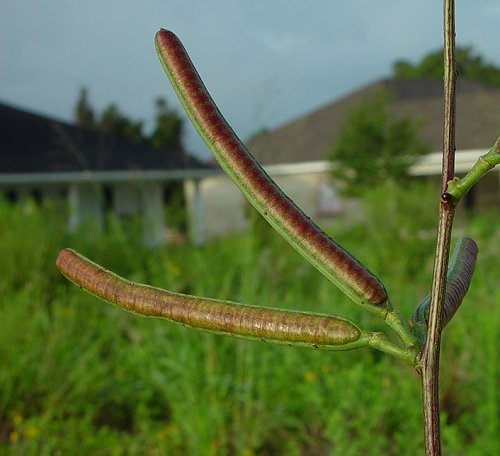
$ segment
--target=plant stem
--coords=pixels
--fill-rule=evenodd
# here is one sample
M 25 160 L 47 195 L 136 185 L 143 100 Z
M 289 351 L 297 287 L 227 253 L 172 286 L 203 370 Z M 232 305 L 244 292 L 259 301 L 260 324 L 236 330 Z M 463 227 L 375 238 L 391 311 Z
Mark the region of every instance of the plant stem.
M 456 205 L 460 200 L 480 178 L 482 178 L 487 172 L 500 163 L 500 138 L 498 138 L 494 145 L 489 150 L 485 155 L 480 156 L 478 160 L 470 171 L 462 178 L 455 177 L 454 179 L 448 182 L 447 189 L 447 193 L 452 197 L 452 202 Z
M 377 333 L 372 333 L 368 340 L 368 344 L 372 347 L 389 354 L 404 361 L 414 367 L 417 365 L 418 350 L 414 347 L 405 347 L 403 348 L 396 345 L 391 342 L 384 333 L 376 332 Z
M 418 346 L 418 340 L 410 331 L 399 312 L 393 310 L 387 314 L 385 320 L 388 325 L 394 330 L 400 339 L 405 345 L 407 347 L 412 348 Z
M 438 387 L 439 383 L 439 362 L 442 326 L 442 313 L 445 294 L 446 279 L 454 208 L 449 202 L 442 202 L 440 208 L 440 221 L 438 229 L 437 242 L 435 256 L 433 280 L 427 335 L 423 350 L 420 355 L 420 361 L 424 427 L 425 447 L 427 456 L 437 456 L 441 454 L 440 446 L 439 401 Z
M 427 456 L 441 456 L 439 412 L 439 362 L 442 326 L 442 312 L 445 295 L 446 279 L 452 227 L 454 212 L 454 205 L 450 198 L 442 197 L 439 209 L 439 220 L 435 256 L 430 308 L 427 335 L 423 350 L 420 355 L 420 368 L 422 392 L 425 448 Z M 443 158 L 441 192 L 444 196 L 449 181 L 453 178 L 454 170 L 455 150 L 455 37 L 454 0 L 444 0 L 444 114 Z

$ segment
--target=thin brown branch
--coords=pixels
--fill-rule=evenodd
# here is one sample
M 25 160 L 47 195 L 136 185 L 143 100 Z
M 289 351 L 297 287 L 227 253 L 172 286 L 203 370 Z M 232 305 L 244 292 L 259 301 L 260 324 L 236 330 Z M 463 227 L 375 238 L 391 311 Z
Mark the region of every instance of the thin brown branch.
M 455 52 L 455 9 L 454 0 L 444 0 L 444 114 L 443 137 L 443 158 L 442 181 L 442 194 L 446 191 L 448 182 L 454 178 L 455 152 L 456 147 L 455 143 L 456 97 L 456 75 Z
M 442 316 L 445 293 L 447 270 L 454 211 L 454 206 L 450 198 L 442 197 L 439 209 L 439 221 L 436 246 L 430 308 L 426 340 L 420 358 L 424 424 L 425 447 L 427 456 L 441 456 L 439 412 L 439 363 L 442 327 Z M 453 178 L 454 172 L 455 150 L 455 29 L 454 0 L 444 0 L 444 126 L 441 192 L 444 196 L 448 181 Z

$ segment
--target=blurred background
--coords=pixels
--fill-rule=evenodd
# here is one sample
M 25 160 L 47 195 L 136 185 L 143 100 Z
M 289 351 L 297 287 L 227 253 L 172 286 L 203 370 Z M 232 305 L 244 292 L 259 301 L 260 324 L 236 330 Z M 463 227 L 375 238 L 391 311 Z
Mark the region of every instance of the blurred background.
M 212 95 L 238 134 L 245 140 L 261 128 L 274 128 L 376 80 L 390 76 L 394 62 L 403 59 L 414 62 L 442 46 L 441 7 L 431 0 L 374 2 L 365 0 L 343 5 L 321 1 L 314 6 L 298 1 L 251 2 L 215 0 L 211 2 L 174 0 L 137 2 L 125 0 L 96 1 L 23 1 L 3 0 L 0 21 L 0 101 L 66 121 L 72 121 L 74 105 L 82 85 L 88 89 L 90 101 L 98 112 L 115 102 L 129 117 L 144 121 L 146 130 L 154 125 L 153 99 L 163 95 L 176 110 L 179 105 L 158 63 L 153 44 L 154 33 L 162 27 L 173 30 L 183 41 Z M 500 5 L 494 0 L 464 1 L 457 8 L 457 44 L 472 46 L 488 61 L 500 66 L 497 46 L 496 27 L 500 18 Z M 185 130 L 187 150 L 207 158 L 207 152 L 190 127 Z
M 422 454 L 420 391 L 415 371 L 373 349 L 341 353 L 316 352 L 204 334 L 166 322 L 136 317 L 90 297 L 64 279 L 53 265 L 60 248 L 71 247 L 128 279 L 180 292 L 261 305 L 343 315 L 368 330 L 386 330 L 380 322 L 352 304 L 276 235 L 245 201 L 216 164 L 186 118 L 155 55 L 153 36 L 161 27 L 173 30 L 181 39 L 222 113 L 279 185 L 329 233 L 382 279 L 394 303 L 406 319 L 429 291 L 439 195 L 442 106 L 442 5 L 433 1 L 339 2 L 145 1 L 1 1 L 0 13 L 0 454 L 31 455 L 57 454 L 292 455 Z M 443 441 L 447 455 L 496 455 L 500 453 L 498 353 L 500 294 L 495 273 L 500 267 L 500 181 L 498 169 L 485 176 L 459 206 L 454 239 L 464 234 L 477 240 L 480 254 L 470 292 L 444 335 L 441 382 Z M 500 58 L 497 33 L 500 11 L 498 1 L 461 1 L 457 8 L 457 173 L 462 176 L 500 135 Z

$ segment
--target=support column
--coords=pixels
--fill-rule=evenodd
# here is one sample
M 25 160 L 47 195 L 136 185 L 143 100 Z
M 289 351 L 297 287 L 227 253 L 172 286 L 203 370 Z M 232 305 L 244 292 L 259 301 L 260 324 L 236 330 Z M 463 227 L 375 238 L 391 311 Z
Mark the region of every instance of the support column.
M 71 232 L 75 232 L 83 224 L 87 225 L 91 228 L 101 232 L 103 228 L 103 214 L 100 190 L 98 185 L 73 183 L 69 185 L 68 194 L 68 204 L 69 208 L 68 229 Z
M 189 229 L 191 240 L 195 246 L 202 246 L 206 241 L 206 235 L 201 184 L 201 179 L 190 179 L 184 182 L 184 186 L 185 198 L 187 207 L 189 224 Z
M 163 192 L 163 188 L 160 183 L 152 182 L 141 184 L 142 207 L 143 217 L 143 241 L 148 247 L 155 248 L 165 243 L 166 226 L 164 217 Z

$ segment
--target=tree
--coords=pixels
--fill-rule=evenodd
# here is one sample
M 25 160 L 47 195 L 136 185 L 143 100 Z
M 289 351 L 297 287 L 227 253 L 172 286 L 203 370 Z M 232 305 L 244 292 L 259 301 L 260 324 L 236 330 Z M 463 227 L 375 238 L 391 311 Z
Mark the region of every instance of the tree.
M 159 96 L 155 101 L 156 112 L 155 123 L 152 132 L 149 136 L 143 132 L 143 122 L 140 120 L 135 120 L 130 118 L 121 111 L 117 104 L 113 103 L 109 104 L 100 114 L 97 118 L 94 114 L 94 110 L 91 106 L 88 100 L 88 90 L 82 87 L 74 110 L 75 122 L 77 125 L 109 135 L 123 137 L 137 142 L 144 141 L 156 149 L 162 150 L 181 149 L 181 138 L 183 121 L 176 111 L 170 109 L 165 99 Z
M 483 57 L 474 51 L 472 47 L 456 47 L 456 68 L 459 77 L 467 80 L 471 80 L 491 85 L 496 87 L 500 87 L 500 68 L 491 63 L 485 61 Z M 443 79 L 443 50 L 439 49 L 426 55 L 417 63 L 413 64 L 405 60 L 396 61 L 393 66 L 393 77 L 400 79 L 422 78 L 439 79 Z
M 84 86 L 80 90 L 79 97 L 75 106 L 74 113 L 75 121 L 78 126 L 89 129 L 94 127 L 94 112 L 88 100 L 88 91 Z
M 155 100 L 156 112 L 155 126 L 152 133 L 148 139 L 152 146 L 159 149 L 177 148 L 180 144 L 182 129 L 182 120 L 178 114 L 169 108 L 166 100 L 162 97 L 159 97 Z
M 142 130 L 143 122 L 132 120 L 122 113 L 116 104 L 112 103 L 105 108 L 96 124 L 97 129 L 106 134 L 123 137 L 137 142 L 142 141 L 144 138 Z
M 400 181 L 406 177 L 408 168 L 420 156 L 429 152 L 428 148 L 418 136 L 419 123 L 409 116 L 394 118 L 390 115 L 387 108 L 388 96 L 386 92 L 378 92 L 370 99 L 361 103 L 351 111 L 346 121 L 341 127 L 336 141 L 329 155 L 334 167 L 332 172 L 335 179 L 341 183 L 343 193 L 353 195 L 358 194 L 371 187 L 386 181 Z

